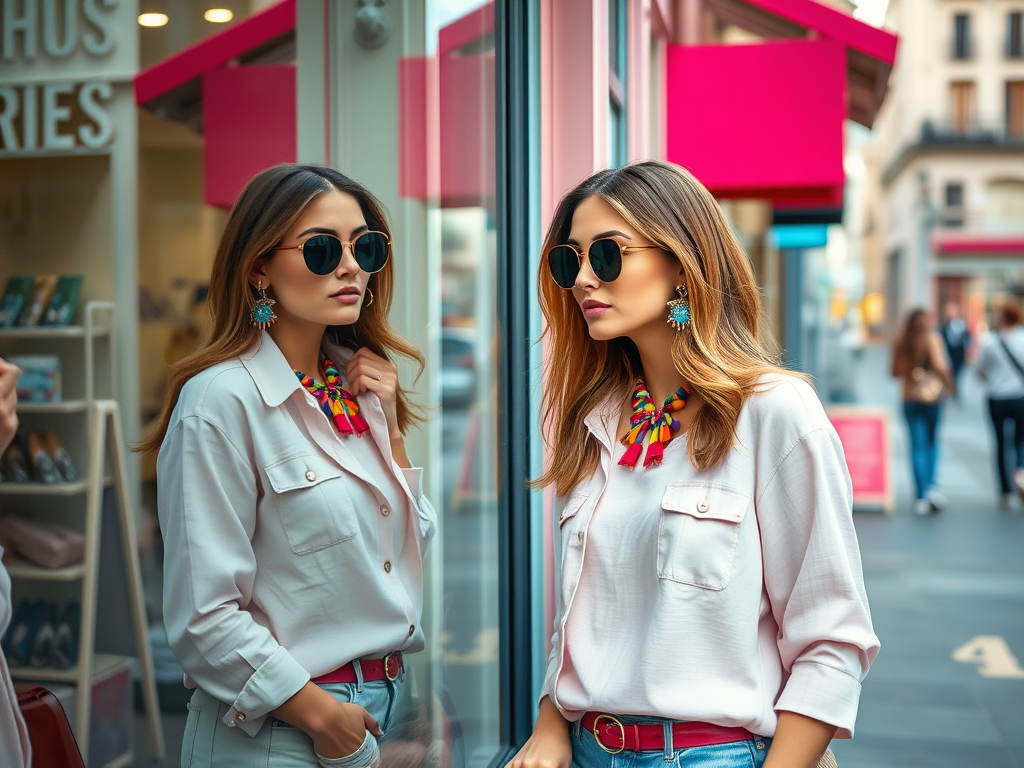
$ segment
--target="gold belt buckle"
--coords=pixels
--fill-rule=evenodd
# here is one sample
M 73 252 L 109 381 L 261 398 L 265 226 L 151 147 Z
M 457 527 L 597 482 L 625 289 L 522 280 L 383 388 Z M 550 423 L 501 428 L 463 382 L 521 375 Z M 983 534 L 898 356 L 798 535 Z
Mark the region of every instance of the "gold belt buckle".
M 595 719 L 593 727 L 593 733 L 600 747 L 606 752 L 612 755 L 618 754 L 624 751 L 625 747 L 625 731 L 624 724 L 617 718 L 613 715 L 605 714 L 600 714 Z M 618 727 L 620 731 L 621 746 L 617 750 L 606 747 L 599 736 L 598 729 L 602 719 L 609 721 L 611 724 Z
M 383 657 L 383 670 L 387 680 L 393 682 L 398 678 L 401 672 L 401 662 L 400 658 L 396 657 L 397 652 L 392 651 Z M 393 676 L 390 670 L 392 661 L 395 661 L 396 670 Z

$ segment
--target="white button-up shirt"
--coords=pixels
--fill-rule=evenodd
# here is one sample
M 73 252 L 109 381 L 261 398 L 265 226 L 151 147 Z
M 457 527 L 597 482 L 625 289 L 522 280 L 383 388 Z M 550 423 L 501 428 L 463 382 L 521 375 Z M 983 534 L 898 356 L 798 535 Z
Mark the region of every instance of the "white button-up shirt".
M 586 424 L 601 446 L 600 468 L 571 494 L 560 515 L 561 582 L 555 632 L 543 690 L 570 721 L 590 710 L 615 714 L 646 715 L 743 727 L 757 735 L 774 736 L 779 710 L 796 712 L 838 726 L 838 738 L 852 736 L 862 680 L 879 647 L 871 623 L 852 515 L 852 488 L 841 444 L 812 388 L 796 378 L 773 375 L 746 401 L 737 424 L 735 447 L 718 467 L 699 473 L 687 459 L 685 434 L 669 444 L 661 467 L 631 471 L 615 464 L 622 454 L 615 436 L 622 401 L 613 397 L 587 417 Z
M 255 736 L 267 715 L 295 694 L 311 678 L 331 671 L 354 659 L 422 650 L 422 557 L 436 526 L 436 513 L 420 490 L 420 469 L 402 469 L 393 460 L 385 415 L 376 394 L 360 394 L 357 399 L 371 430 L 360 438 L 339 436 L 313 397 L 303 388 L 274 341 L 264 332 L 260 346 L 241 358 L 216 365 L 191 378 L 183 387 L 158 457 L 158 511 L 165 544 L 164 618 L 171 647 L 185 671 L 188 687 L 198 686 L 230 706 L 223 720 Z M 324 342 L 326 356 L 343 368 L 352 353 Z

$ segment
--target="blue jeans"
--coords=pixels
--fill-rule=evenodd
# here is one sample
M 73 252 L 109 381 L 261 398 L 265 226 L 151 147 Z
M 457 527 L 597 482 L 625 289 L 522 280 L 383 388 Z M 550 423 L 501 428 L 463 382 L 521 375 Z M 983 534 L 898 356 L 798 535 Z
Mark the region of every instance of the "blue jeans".
M 904 401 L 904 413 L 909 430 L 911 461 L 917 499 L 923 499 L 934 485 L 938 456 L 937 428 L 939 423 L 940 405 Z
M 613 755 L 605 751 L 591 732 L 583 729 L 578 720 L 572 728 L 572 768 L 762 768 L 767 756 L 771 742 L 771 738 L 755 737 L 747 740 L 709 746 L 675 749 L 667 742 L 664 750 L 635 752 L 625 751 Z M 667 727 L 672 721 L 654 717 L 636 717 L 618 716 L 624 724 L 662 724 Z
M 268 716 L 259 732 L 252 738 L 238 727 L 230 728 L 221 721 L 229 707 L 201 689 L 197 689 L 188 706 L 189 711 L 182 745 L 181 768 L 250 768 L 257 765 L 263 768 L 321 768 L 322 764 L 315 753 L 312 739 L 303 731 L 280 720 Z M 396 682 L 378 681 L 366 682 L 361 686 L 354 683 L 327 684 L 321 687 L 339 701 L 357 703 L 366 709 L 377 721 L 386 734 L 394 714 L 404 674 Z M 351 763 L 348 757 L 324 761 L 327 765 L 345 768 Z M 377 746 L 364 742 L 361 753 Z M 361 755 L 348 756 L 357 760 Z M 370 741 L 375 738 L 367 732 Z

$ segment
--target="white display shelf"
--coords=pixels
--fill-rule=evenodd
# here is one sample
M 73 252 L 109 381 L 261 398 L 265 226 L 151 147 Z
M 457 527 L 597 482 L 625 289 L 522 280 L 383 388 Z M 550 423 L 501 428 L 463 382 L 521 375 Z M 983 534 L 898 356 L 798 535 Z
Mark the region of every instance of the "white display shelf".
M 41 326 L 7 327 L 0 328 L 0 339 L 78 339 L 86 337 L 86 326 L 77 325 L 69 326 Z M 97 325 L 92 328 L 93 337 L 109 335 L 110 327 L 103 325 Z
M 66 413 L 83 412 L 87 410 L 88 406 L 88 401 L 83 399 L 74 399 L 50 403 L 19 402 L 16 407 L 18 414 L 43 413 Z
M 46 682 L 66 682 L 75 683 L 79 678 L 79 666 L 75 665 L 66 669 L 44 668 L 30 666 L 22 667 L 11 667 L 10 671 L 12 679 Z M 92 665 L 89 677 L 94 678 L 104 674 L 122 665 L 128 661 L 128 657 L 111 654 L 101 654 L 97 653 L 92 656 Z
M 0 482 L 0 496 L 7 495 L 35 495 L 68 496 L 76 495 L 86 492 L 89 487 L 87 479 L 82 479 L 75 481 L 50 484 L 39 482 L 14 482 L 8 481 Z
M 35 565 L 26 561 L 16 560 L 5 564 L 11 578 L 31 580 L 70 581 L 82 578 L 85 573 L 84 563 L 58 568 L 47 568 Z

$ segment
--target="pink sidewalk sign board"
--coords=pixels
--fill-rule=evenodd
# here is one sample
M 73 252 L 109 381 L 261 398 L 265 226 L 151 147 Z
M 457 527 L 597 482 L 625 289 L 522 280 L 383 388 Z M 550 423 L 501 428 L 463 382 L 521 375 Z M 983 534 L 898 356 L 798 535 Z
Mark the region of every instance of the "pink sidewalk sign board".
M 891 451 L 889 437 L 890 412 L 886 409 L 856 406 L 836 406 L 829 409 L 829 416 L 841 440 L 852 480 L 854 508 L 881 507 L 888 515 L 894 512 L 894 504 L 891 471 Z

